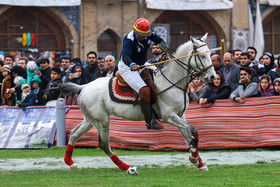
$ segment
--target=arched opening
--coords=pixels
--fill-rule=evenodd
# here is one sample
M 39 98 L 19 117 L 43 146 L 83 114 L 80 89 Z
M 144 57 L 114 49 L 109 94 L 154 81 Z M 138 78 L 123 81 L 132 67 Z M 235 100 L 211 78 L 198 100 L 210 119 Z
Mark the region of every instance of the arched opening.
M 201 37 L 206 33 L 208 33 L 208 38 L 206 42 L 210 48 L 217 47 L 218 44 L 220 39 L 216 31 L 214 26 L 202 15 L 199 12 L 195 11 L 186 11 L 182 12 L 176 11 L 166 11 L 158 17 L 153 23 L 154 25 L 159 24 L 166 24 L 170 26 L 170 32 L 169 47 L 174 50 L 181 44 L 184 43 L 190 39 L 190 36 L 197 37 Z
M 277 8 L 277 9 L 267 16 L 263 22 L 264 35 L 265 43 L 265 51 L 268 51 L 273 53 L 274 54 L 279 54 L 280 52 L 280 45 L 278 41 L 280 40 L 280 8 Z
M 28 52 L 31 49 L 38 54 L 47 52 L 45 57 L 50 57 L 56 53 L 54 52 L 66 50 L 66 46 L 65 37 L 62 30 L 60 26 L 53 18 L 43 11 L 38 8 L 20 7 L 14 7 L 9 9 L 0 15 L 0 50 L 6 52 L 13 54 L 18 54 L 19 53 L 23 56 L 27 56 Z M 31 45 L 30 42 L 25 45 L 24 46 L 22 41 L 24 38 L 23 33 L 28 33 L 33 34 Z M 54 59 L 54 55 L 52 58 Z
M 118 45 L 118 37 L 115 33 L 115 32 L 110 29 L 109 29 L 105 31 L 98 37 L 98 56 L 100 56 L 104 57 L 108 55 L 113 55 L 116 59 L 119 56 L 117 47 Z

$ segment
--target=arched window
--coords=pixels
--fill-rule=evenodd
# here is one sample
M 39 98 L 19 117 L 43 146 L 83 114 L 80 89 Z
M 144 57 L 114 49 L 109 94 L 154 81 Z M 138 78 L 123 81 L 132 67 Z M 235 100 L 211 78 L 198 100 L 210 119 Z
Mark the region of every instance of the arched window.
M 207 43 L 210 48 L 215 47 L 218 45 L 219 38 L 214 28 L 211 24 L 206 18 L 196 11 L 181 12 L 175 11 L 166 11 L 156 19 L 153 23 L 154 24 L 169 24 L 170 26 L 170 38 L 169 47 L 174 50 L 181 44 L 186 42 L 186 41 L 190 40 L 190 36 L 197 37 L 202 37 L 205 33 L 209 33 L 210 38 L 211 39 L 207 40 Z
M 274 54 L 279 54 L 280 52 L 280 43 L 279 45 L 280 37 L 280 8 L 278 8 L 264 20 L 263 25 L 264 31 L 265 47 L 265 51 L 268 51 L 273 53 Z
M 110 30 L 105 30 L 98 38 L 98 56 L 100 56 L 104 57 L 108 55 L 112 55 L 118 58 L 117 53 L 117 40 L 114 32 Z

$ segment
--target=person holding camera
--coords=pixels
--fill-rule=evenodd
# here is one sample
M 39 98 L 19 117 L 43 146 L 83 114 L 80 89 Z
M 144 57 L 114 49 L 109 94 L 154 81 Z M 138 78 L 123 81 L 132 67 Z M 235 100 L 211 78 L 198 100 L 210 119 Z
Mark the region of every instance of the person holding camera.
M 69 72 L 68 81 L 66 82 L 71 82 L 75 83 L 79 85 L 87 84 L 88 82 L 88 81 L 85 76 L 84 73 L 84 68 L 80 65 L 76 64 L 78 65 L 75 65 L 72 69 L 70 74 Z

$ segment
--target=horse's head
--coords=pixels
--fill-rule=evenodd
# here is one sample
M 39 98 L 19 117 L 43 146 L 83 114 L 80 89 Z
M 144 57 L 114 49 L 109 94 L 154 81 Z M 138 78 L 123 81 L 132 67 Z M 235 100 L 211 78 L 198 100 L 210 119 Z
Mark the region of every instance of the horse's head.
M 192 69 L 196 71 L 208 82 L 213 82 L 217 76 L 211 61 L 210 54 L 211 53 L 206 43 L 205 42 L 207 38 L 208 33 L 207 33 L 200 39 L 196 39 L 192 37 L 191 36 L 191 40 L 193 48 L 192 54 L 197 54 L 195 55 L 190 57 L 189 60 L 189 65 L 193 68 Z

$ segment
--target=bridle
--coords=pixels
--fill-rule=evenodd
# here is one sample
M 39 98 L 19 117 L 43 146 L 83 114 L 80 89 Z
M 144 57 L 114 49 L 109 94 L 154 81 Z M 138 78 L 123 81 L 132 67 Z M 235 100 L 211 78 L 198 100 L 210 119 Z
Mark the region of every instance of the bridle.
M 210 66 L 205 67 L 200 56 L 198 55 L 194 55 L 190 56 L 187 64 L 186 64 L 177 58 L 177 60 L 172 54 L 175 52 L 170 49 L 166 47 L 161 47 L 161 50 L 162 48 L 164 54 L 161 56 L 167 55 L 170 57 L 168 58 L 174 59 L 175 62 L 188 72 L 188 76 L 185 76 L 179 80 L 175 83 L 174 83 L 165 76 L 162 70 L 163 65 L 157 68 L 157 70 L 155 70 L 155 74 L 158 70 L 162 75 L 171 85 L 165 89 L 158 93 L 158 95 L 159 95 L 172 88 L 173 87 L 175 87 L 183 91 L 184 95 L 184 107 L 182 112 L 180 116 L 183 114 L 186 108 L 186 93 L 189 83 L 193 80 L 192 76 L 184 88 L 182 88 L 177 84 L 179 83 L 185 79 L 189 78 L 189 76 L 192 72 L 190 71 L 194 70 L 197 75 L 200 76 L 208 71 L 213 65 L 212 62 Z M 198 47 L 193 45 L 193 49 L 191 53 L 191 54 L 195 54 L 199 52 L 196 50 L 207 45 L 205 42 L 203 45 L 199 46 Z M 190 64 L 191 64 L 191 60 L 193 57 L 196 65 L 196 68 L 200 71 L 195 70 Z M 200 40 L 200 41 L 204 42 L 201 40 Z M 199 67 L 202 66 L 202 68 Z

